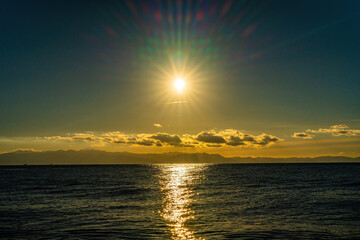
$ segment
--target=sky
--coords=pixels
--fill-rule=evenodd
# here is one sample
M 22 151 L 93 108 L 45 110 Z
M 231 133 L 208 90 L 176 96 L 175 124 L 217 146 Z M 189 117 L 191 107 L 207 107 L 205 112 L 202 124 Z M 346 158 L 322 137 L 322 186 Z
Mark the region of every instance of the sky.
M 219 153 L 226 156 L 307 157 L 330 155 L 360 157 L 360 1 L 355 1 L 207 1 L 161 0 L 85 1 L 15 1 L 2 1 L 0 12 L 0 152 L 9 152 L 21 149 L 45 150 L 92 149 L 149 153 L 174 152 L 196 152 Z M 182 79 L 185 85 L 180 94 L 174 86 L 175 79 Z

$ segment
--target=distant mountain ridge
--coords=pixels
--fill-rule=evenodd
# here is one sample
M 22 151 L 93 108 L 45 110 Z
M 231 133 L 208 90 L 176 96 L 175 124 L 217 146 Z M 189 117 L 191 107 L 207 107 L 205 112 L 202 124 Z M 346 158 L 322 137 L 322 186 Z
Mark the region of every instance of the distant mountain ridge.
M 356 162 L 360 163 L 360 157 L 354 158 L 339 156 L 325 156 L 310 158 L 278 158 L 258 157 L 254 158 L 250 157 L 233 157 L 227 158 L 219 154 L 197 153 L 189 153 L 173 152 L 157 154 L 141 154 L 125 152 L 109 152 L 97 150 L 69 150 L 47 151 L 38 152 L 38 151 L 21 150 L 13 152 L 0 154 L 0 165 L 48 165 L 52 164 L 57 165 L 74 165 L 97 164 L 142 164 L 165 163 L 325 163 L 348 162 Z

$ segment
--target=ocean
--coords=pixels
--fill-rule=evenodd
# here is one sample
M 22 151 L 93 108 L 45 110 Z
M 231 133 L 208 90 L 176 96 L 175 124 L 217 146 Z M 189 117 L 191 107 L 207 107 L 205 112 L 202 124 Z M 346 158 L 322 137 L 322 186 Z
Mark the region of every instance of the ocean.
M 77 166 L 0 166 L 0 239 L 7 239 L 360 239 L 360 164 L 352 163 L 334 164 L 164 164 L 142 165 L 99 165 Z

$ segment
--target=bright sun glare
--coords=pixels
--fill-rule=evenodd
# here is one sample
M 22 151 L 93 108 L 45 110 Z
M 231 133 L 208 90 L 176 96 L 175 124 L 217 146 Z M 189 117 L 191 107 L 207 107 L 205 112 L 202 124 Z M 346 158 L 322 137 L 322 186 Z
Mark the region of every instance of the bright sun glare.
M 176 78 L 174 82 L 174 86 L 178 93 L 182 93 L 184 88 L 185 88 L 185 82 L 182 78 L 178 77 L 179 78 Z

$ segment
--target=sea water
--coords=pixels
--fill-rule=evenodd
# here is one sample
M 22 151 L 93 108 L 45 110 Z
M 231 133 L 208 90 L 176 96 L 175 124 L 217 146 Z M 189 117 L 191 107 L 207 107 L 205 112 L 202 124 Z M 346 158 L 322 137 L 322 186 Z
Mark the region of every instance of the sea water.
M 360 164 L 160 164 L 156 165 L 106 165 L 84 166 L 0 166 L 0 238 L 5 239 L 141 239 L 360 239 Z

